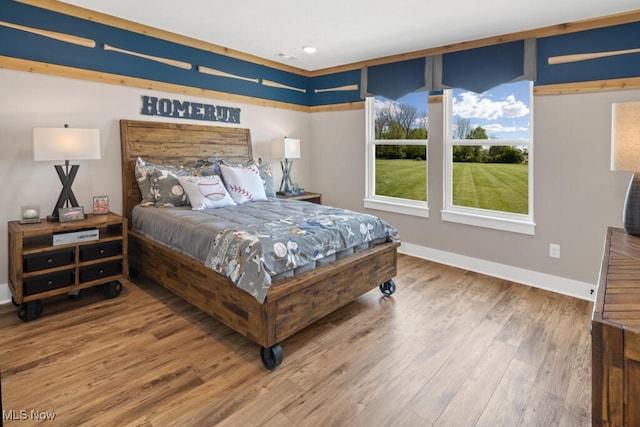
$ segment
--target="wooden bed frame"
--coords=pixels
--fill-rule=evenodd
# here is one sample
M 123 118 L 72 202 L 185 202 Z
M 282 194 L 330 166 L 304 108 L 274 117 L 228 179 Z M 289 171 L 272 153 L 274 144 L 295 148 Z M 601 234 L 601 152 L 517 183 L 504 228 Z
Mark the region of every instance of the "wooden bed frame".
M 392 278 L 397 274 L 397 242 L 385 242 L 272 285 L 263 304 L 222 276 L 195 259 L 185 256 L 130 230 L 129 235 L 129 265 L 131 274 L 140 274 L 157 282 L 208 314 L 261 346 L 262 361 L 268 369 L 273 369 L 282 362 L 282 350 L 279 343 L 296 332 L 378 286 L 385 296 L 396 291 Z M 142 200 L 134 175 L 135 163 L 138 156 L 152 163 L 180 165 L 204 158 L 216 157 L 235 162 L 243 162 L 253 158 L 249 129 L 198 125 L 120 120 L 122 159 L 123 215 L 128 218 L 128 224 L 132 225 L 132 208 Z

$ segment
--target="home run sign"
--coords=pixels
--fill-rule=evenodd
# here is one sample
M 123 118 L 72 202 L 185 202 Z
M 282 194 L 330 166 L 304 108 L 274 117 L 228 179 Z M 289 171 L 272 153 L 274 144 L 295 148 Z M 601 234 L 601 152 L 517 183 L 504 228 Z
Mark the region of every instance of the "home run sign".
M 153 97 L 142 95 L 142 103 L 141 114 L 146 115 L 155 115 L 169 117 L 219 122 L 240 123 L 240 108 L 234 108 L 201 103 Z

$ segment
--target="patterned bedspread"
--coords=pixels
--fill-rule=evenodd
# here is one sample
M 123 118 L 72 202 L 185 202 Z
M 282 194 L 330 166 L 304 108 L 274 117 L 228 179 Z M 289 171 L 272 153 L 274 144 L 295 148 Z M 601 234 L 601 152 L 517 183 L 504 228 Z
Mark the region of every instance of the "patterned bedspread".
M 223 230 L 218 234 L 205 262 L 207 266 L 226 276 L 235 284 L 255 297 L 260 303 L 264 302 L 273 275 L 297 268 L 347 249 L 361 246 L 377 240 L 398 241 L 398 232 L 384 221 L 374 216 L 341 209 L 323 207 L 305 215 L 297 214 L 258 224 L 241 225 Z

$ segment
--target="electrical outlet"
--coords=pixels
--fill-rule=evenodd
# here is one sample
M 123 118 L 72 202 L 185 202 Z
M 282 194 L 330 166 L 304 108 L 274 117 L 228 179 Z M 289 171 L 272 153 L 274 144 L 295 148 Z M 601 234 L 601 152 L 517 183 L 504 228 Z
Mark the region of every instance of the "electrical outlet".
M 558 244 L 549 244 L 549 256 L 553 258 L 560 258 L 560 245 Z

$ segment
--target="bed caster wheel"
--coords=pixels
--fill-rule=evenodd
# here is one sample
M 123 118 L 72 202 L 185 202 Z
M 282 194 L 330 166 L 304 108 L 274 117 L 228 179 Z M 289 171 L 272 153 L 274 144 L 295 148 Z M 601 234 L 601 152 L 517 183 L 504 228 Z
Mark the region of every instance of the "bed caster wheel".
M 114 281 L 102 285 L 102 293 L 104 297 L 110 299 L 119 296 L 123 288 L 122 284 L 118 281 Z
M 268 348 L 261 347 L 260 353 L 262 361 L 264 365 L 267 369 L 272 370 L 281 364 L 283 357 L 283 353 L 280 344 L 276 344 Z
M 394 293 L 396 289 L 396 285 L 394 281 L 392 280 L 388 280 L 390 281 L 385 282 L 379 286 L 379 288 L 383 295 L 388 296 L 390 296 Z
M 18 311 L 18 316 L 21 320 L 25 322 L 34 320 L 38 318 L 42 314 L 43 310 L 43 303 L 39 300 L 34 301 L 30 301 L 25 303 L 20 304 Z

